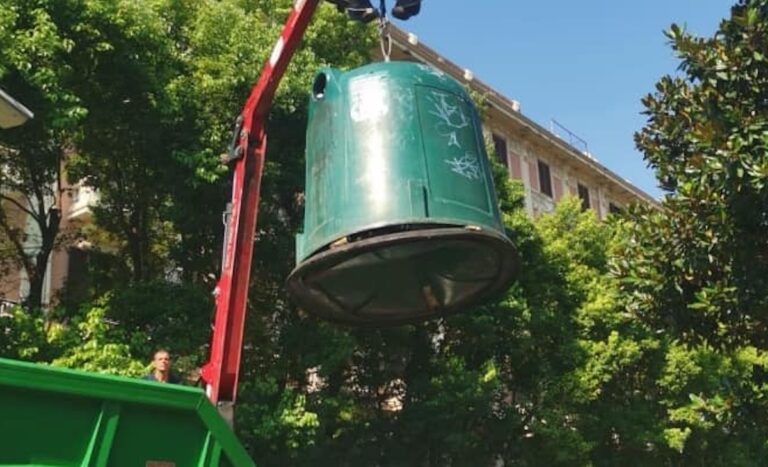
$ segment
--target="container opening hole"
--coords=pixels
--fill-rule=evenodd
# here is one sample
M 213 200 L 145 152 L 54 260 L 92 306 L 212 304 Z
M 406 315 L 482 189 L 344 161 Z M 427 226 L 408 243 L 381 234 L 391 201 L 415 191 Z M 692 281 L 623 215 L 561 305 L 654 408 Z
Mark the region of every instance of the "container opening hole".
M 321 99 L 324 97 L 327 84 L 327 77 L 325 73 L 320 73 L 322 74 L 317 75 L 314 81 L 313 88 L 313 94 L 316 99 Z

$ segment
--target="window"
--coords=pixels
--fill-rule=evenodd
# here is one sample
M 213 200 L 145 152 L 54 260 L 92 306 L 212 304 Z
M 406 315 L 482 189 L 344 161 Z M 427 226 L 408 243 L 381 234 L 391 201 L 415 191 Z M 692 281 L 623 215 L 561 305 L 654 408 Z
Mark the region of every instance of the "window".
M 496 158 L 500 162 L 506 167 L 508 166 L 507 156 L 508 152 L 506 139 L 501 136 L 494 133 L 492 136 Z
M 549 165 L 539 159 L 538 164 L 539 181 L 540 191 L 550 197 L 554 196 L 553 195 L 551 179 L 550 169 Z
M 586 210 L 591 207 L 590 200 L 589 189 L 585 186 L 580 183 L 577 186 L 578 193 L 578 197 L 582 200 L 582 209 Z
M 612 214 L 620 214 L 622 211 L 622 209 L 617 205 L 612 202 L 609 202 L 609 213 Z

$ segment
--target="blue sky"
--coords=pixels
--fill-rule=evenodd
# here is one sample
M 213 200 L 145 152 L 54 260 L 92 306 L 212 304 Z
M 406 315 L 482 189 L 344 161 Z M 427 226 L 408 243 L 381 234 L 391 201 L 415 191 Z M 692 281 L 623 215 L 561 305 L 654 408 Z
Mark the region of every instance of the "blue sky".
M 612 0 L 552 0 L 545 2 L 502 0 L 424 0 L 420 14 L 406 22 L 395 21 L 400 27 L 417 34 L 422 42 L 457 64 L 473 71 L 474 75 L 508 97 L 520 101 L 523 114 L 548 128 L 553 118 L 587 142 L 590 152 L 604 165 L 652 195 L 660 196 L 654 176 L 634 146 L 633 134 L 645 124 L 640 99 L 653 90 L 656 82 L 662 75 L 675 73 L 678 63 L 662 32 L 675 22 L 700 35 L 711 36 L 717 28 L 719 21 L 728 15 L 734 0 Z

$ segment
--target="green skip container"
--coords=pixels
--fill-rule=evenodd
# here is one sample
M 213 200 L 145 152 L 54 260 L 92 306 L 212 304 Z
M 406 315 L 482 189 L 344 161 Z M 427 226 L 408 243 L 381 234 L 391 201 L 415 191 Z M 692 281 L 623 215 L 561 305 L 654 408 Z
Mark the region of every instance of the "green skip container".
M 502 225 L 478 113 L 464 88 L 451 77 L 427 65 L 408 62 L 375 63 L 347 72 L 325 68 L 316 75 L 310 100 L 306 148 L 306 181 L 303 231 L 296 238 L 297 266 L 286 281 L 290 296 L 301 309 L 335 322 L 376 326 L 414 322 L 468 309 L 505 290 L 513 279 L 516 260 L 514 248 Z
M 200 389 L 84 372 L 16 361 L 0 359 L 0 466 L 73 467 L 177 467 L 254 466 L 253 462 L 228 426 Z

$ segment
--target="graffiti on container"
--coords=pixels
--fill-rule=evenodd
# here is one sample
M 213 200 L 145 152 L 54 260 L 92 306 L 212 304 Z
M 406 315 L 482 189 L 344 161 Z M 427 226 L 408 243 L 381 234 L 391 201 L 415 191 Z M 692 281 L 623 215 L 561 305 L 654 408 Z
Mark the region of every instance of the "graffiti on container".
M 436 117 L 435 132 L 446 139 L 447 148 L 450 152 L 454 152 L 456 147 L 463 154 L 443 159 L 452 172 L 471 181 L 482 179 L 481 165 L 478 157 L 472 152 L 462 149 L 462 141 L 467 141 L 467 132 L 471 130 L 470 120 L 465 113 L 460 100 L 456 97 L 444 92 L 433 91 L 427 98 L 433 106 L 429 113 Z
M 448 148 L 453 146 L 462 149 L 457 132 L 469 127 L 469 120 L 457 103 L 450 102 L 456 100 L 449 94 L 433 91 L 431 96 L 427 96 L 433 107 L 429 114 L 437 116 L 436 132 L 447 139 Z
M 417 66 L 423 71 L 436 77 L 442 80 L 446 79 L 446 77 L 445 73 L 431 66 L 424 64 L 418 64 Z
M 449 130 L 459 130 L 469 126 L 469 120 L 459 105 L 450 103 L 452 95 L 440 92 L 435 91 L 427 98 L 433 103 L 433 109 L 430 113 L 438 118 L 438 129 Z
M 482 176 L 481 168 L 478 159 L 474 154 L 467 152 L 460 158 L 455 157 L 452 159 L 445 159 L 445 162 L 451 167 L 451 171 L 469 180 L 479 180 Z

